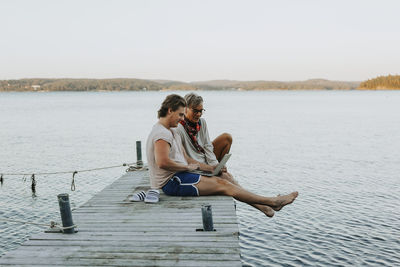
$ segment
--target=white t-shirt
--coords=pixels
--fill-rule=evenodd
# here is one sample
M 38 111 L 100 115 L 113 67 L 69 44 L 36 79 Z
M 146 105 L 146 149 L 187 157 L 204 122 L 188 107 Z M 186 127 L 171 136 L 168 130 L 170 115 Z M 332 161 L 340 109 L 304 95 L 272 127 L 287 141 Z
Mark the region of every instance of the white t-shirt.
M 155 161 L 154 145 L 156 141 L 161 140 L 168 142 L 170 146 L 169 158 L 174 161 L 186 165 L 188 164 L 184 156 L 181 138 L 179 134 L 176 132 L 176 128 L 172 128 L 168 129 L 160 123 L 158 121 L 153 127 L 148 137 L 146 145 L 146 149 L 147 159 L 149 167 L 150 177 L 150 183 L 152 188 L 158 189 L 163 187 L 173 175 L 176 172 L 169 171 L 158 167 Z

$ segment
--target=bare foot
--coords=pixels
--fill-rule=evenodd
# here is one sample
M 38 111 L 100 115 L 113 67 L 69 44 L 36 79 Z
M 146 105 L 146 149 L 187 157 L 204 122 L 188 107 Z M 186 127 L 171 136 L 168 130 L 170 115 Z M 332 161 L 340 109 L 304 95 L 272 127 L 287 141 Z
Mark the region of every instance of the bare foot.
M 278 195 L 278 197 L 276 197 L 276 204 L 273 208 L 273 210 L 278 211 L 279 211 L 285 206 L 292 203 L 297 197 L 298 196 L 298 192 L 296 191 L 291 193 L 290 194 L 281 196 L 282 195 Z
M 260 205 L 260 211 L 261 211 L 268 217 L 273 217 L 275 213 L 273 209 L 272 208 L 268 206 Z
M 275 213 L 273 209 L 270 207 L 265 205 L 257 204 L 250 204 L 250 205 L 264 213 L 267 217 L 273 217 Z
M 265 207 L 262 211 L 266 216 L 271 218 L 272 217 L 273 217 L 275 213 L 274 210 L 270 207 L 269 206 L 265 206 Z

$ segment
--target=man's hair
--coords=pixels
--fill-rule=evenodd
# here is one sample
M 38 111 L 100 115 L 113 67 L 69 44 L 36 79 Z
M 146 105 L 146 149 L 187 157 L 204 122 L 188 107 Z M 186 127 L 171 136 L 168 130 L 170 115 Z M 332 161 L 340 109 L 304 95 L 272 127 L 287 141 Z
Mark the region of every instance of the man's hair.
M 194 93 L 188 93 L 190 94 L 186 94 L 184 98 L 185 98 L 187 105 L 187 107 L 195 107 L 203 103 L 203 98 L 200 96 Z
M 168 95 L 162 103 L 160 108 L 158 111 L 158 118 L 167 116 L 168 110 L 168 109 L 172 109 L 170 110 L 175 111 L 180 107 L 186 107 L 186 102 L 184 98 L 176 94 L 170 94 L 172 95 Z

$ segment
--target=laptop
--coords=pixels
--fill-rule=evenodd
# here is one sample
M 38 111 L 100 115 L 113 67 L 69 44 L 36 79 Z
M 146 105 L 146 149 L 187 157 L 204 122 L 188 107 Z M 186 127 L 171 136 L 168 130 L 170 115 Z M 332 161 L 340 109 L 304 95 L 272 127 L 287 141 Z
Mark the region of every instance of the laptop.
M 226 163 L 229 159 L 231 155 L 232 154 L 225 154 L 221 161 L 216 167 L 213 172 L 210 172 L 198 170 L 189 171 L 190 173 L 194 173 L 199 174 L 205 176 L 209 176 L 209 177 L 218 175 L 221 171 L 221 170 L 225 165 Z

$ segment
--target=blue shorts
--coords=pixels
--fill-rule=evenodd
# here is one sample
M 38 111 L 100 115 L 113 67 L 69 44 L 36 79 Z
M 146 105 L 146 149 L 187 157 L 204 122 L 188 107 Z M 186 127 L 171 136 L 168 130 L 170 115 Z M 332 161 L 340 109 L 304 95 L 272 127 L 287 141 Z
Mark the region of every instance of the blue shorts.
M 198 188 L 194 185 L 197 184 L 200 180 L 200 176 L 201 175 L 192 173 L 184 172 L 179 172 L 174 174 L 170 180 L 162 187 L 163 192 L 167 195 L 174 196 L 199 196 Z

